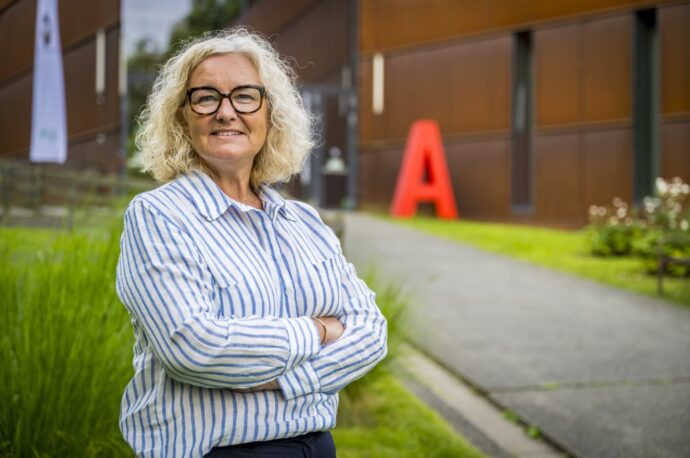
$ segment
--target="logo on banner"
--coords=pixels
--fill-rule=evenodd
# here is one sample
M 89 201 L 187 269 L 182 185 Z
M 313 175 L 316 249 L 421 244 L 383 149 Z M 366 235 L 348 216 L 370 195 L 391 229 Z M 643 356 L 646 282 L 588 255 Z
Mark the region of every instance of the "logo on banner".
M 39 0 L 37 8 L 36 36 L 34 63 L 30 159 L 34 162 L 46 162 L 65 163 L 67 150 L 67 135 L 63 67 L 59 31 L 59 26 L 56 0 Z

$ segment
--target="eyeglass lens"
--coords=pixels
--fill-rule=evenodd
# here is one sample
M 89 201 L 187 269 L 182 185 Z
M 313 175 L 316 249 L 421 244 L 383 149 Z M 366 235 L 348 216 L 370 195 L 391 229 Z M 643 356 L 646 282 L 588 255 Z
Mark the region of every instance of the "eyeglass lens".
M 261 105 L 261 93 L 259 89 L 251 87 L 239 87 L 230 92 L 228 97 L 235 111 L 239 113 L 251 113 L 257 111 Z M 200 114 L 210 114 L 216 112 L 219 108 L 224 96 L 217 90 L 210 88 L 201 88 L 193 91 L 190 95 L 191 106 L 194 111 Z

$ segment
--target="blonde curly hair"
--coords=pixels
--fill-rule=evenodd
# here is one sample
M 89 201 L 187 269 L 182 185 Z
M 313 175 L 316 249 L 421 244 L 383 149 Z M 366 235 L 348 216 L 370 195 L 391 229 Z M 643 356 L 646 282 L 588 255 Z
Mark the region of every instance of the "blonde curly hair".
M 239 53 L 247 56 L 257 70 L 260 79 L 265 87 L 269 113 L 267 139 L 255 159 L 250 178 L 250 185 L 255 188 L 262 184 L 270 184 L 287 180 L 300 171 L 313 145 L 311 117 L 305 109 L 296 86 L 296 75 L 290 66 L 279 55 L 266 39 L 244 28 L 240 27 L 207 34 L 186 44 L 162 66 L 146 105 L 139 118 L 140 129 L 136 137 L 136 146 L 141 153 L 142 171 L 150 173 L 158 182 L 168 182 L 195 169 L 210 173 L 206 165 L 193 149 L 189 135 L 185 131 L 181 108 L 185 102 L 188 81 L 194 69 L 208 57 L 231 53 Z

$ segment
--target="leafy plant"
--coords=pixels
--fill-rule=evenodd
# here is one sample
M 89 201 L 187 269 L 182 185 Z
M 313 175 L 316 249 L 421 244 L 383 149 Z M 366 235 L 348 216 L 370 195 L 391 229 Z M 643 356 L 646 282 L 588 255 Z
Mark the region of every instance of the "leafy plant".
M 602 256 L 622 256 L 633 255 L 642 259 L 645 270 L 651 274 L 658 270 L 658 255 L 662 253 L 670 256 L 682 258 L 690 257 L 690 186 L 677 177 L 669 181 L 660 178 L 656 180 L 655 196 L 645 198 L 640 209 L 629 209 L 629 205 L 619 198 L 614 198 L 612 207 L 590 206 L 590 225 L 587 231 L 591 254 Z M 671 266 L 669 273 L 679 276 L 689 275 L 690 271 L 686 266 Z
M 604 207 L 590 206 L 590 224 L 588 232 L 588 239 L 590 243 L 590 249 L 593 254 L 601 256 L 624 256 L 630 254 L 635 240 L 641 236 L 642 228 L 637 221 L 637 211 L 629 209 L 628 204 L 619 198 L 614 198 L 612 207 Z

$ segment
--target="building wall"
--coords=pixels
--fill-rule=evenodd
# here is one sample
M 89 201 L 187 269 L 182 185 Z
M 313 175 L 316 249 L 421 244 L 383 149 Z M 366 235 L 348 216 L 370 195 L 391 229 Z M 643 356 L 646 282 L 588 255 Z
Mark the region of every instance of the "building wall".
M 267 36 L 276 46 L 282 55 L 290 59 L 302 82 L 307 83 L 321 83 L 336 81 L 340 85 L 341 67 L 348 62 L 348 0 L 256 0 L 230 25 L 245 25 Z
M 68 164 L 75 167 L 91 169 L 106 173 L 114 173 L 120 168 L 120 97 L 118 91 L 120 56 L 120 0 L 61 0 L 58 2 L 65 83 L 69 150 L 68 155 Z M 28 159 L 30 137 L 36 0 L 0 0 L 0 63 L 0 159 Z M 96 34 L 99 29 L 104 29 L 106 38 L 105 97 L 98 101 L 95 87 L 96 69 Z
M 577 226 L 586 222 L 587 208 L 592 204 L 608 204 L 615 195 L 631 202 L 633 186 L 633 97 L 632 82 L 634 10 L 656 6 L 660 49 L 660 169 L 663 177 L 680 176 L 690 182 L 690 73 L 690 1 L 574 1 L 526 0 L 515 1 L 433 0 L 428 1 L 360 0 L 360 167 L 361 199 L 365 207 L 387 210 L 390 203 L 409 125 L 419 118 L 433 118 L 439 122 L 461 217 L 567 226 Z M 512 94 L 513 32 L 531 29 L 533 42 L 534 126 L 532 139 L 533 211 L 528 215 L 511 210 Z M 379 115 L 372 114 L 372 55 L 382 53 L 385 60 L 385 111 Z
M 680 176 L 684 178 L 686 182 L 690 180 L 690 2 L 685 2 L 660 9 L 661 55 L 661 151 L 661 166 L 662 174 L 667 177 Z
M 349 67 L 350 49 L 350 0 L 253 0 L 231 25 L 245 25 L 267 36 L 283 56 L 288 58 L 299 77 L 303 89 L 308 89 L 310 95 L 322 97 L 322 110 L 318 114 L 322 129 L 318 140 L 317 153 L 324 161 L 330 148 L 339 148 L 345 160 L 347 122 L 343 99 L 331 93 L 320 91 L 319 87 L 327 86 L 329 90 L 340 88 L 343 80 L 344 69 Z M 346 182 L 343 176 L 328 176 L 323 179 L 321 196 L 323 205 L 338 207 L 346 193 Z M 308 199 L 313 197 L 313 182 L 304 186 L 296 179 L 289 184 L 289 191 L 298 197 Z M 319 161 L 311 161 L 311 166 L 316 167 Z

